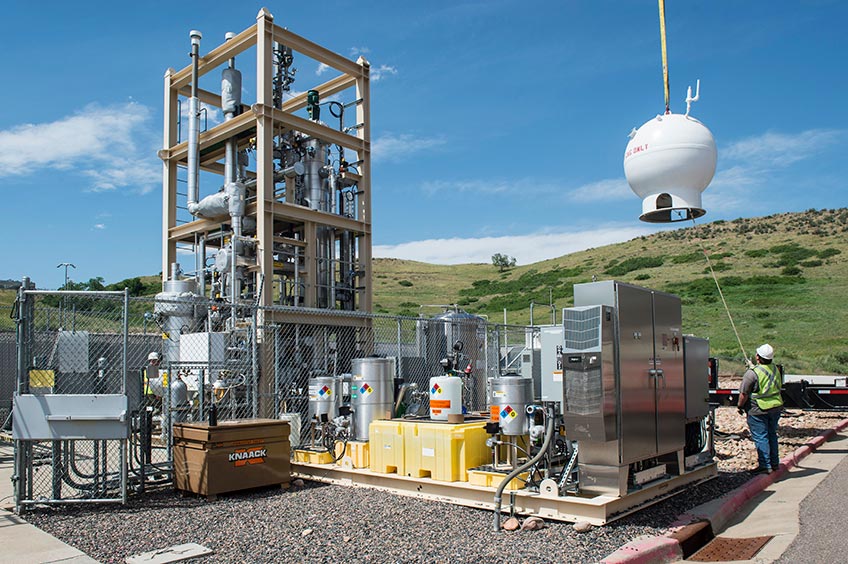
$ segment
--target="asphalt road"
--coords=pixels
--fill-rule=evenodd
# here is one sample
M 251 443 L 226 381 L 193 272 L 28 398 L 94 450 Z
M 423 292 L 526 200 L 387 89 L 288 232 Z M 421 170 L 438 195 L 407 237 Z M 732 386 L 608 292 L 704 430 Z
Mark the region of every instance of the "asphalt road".
M 838 562 L 848 562 L 848 543 L 845 538 L 846 532 L 845 526 L 848 513 L 848 456 L 829 473 L 802 502 L 800 506 L 800 532 L 790 546 L 776 562 L 783 564 Z

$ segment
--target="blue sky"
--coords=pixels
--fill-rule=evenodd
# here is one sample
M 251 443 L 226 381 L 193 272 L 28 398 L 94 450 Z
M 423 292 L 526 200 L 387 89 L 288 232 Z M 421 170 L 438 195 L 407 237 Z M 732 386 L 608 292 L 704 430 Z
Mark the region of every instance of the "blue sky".
M 362 53 L 372 64 L 373 221 L 375 254 L 441 263 L 487 262 L 495 251 L 512 255 L 520 265 L 665 229 L 638 221 L 642 203 L 627 187 L 621 166 L 628 133 L 664 109 L 656 0 L 579 1 L 361 2 L 41 2 L 37 10 L 20 1 L 3 7 L 4 78 L 0 96 L 0 167 L 6 240 L 0 263 L 0 278 L 32 277 L 41 288 L 58 288 L 63 282 L 62 261 L 76 264 L 70 278 L 81 281 L 100 275 L 108 282 L 161 270 L 161 164 L 156 155 L 162 139 L 163 72 L 188 65 L 189 29 L 203 31 L 202 53 L 222 42 L 225 32 L 248 28 L 264 4 L 278 24 L 353 59 Z M 848 139 L 848 32 L 848 4 L 838 1 L 797 1 L 666 0 L 672 112 L 684 113 L 686 88 L 701 79 L 701 98 L 691 112 L 714 132 L 719 152 L 717 175 L 704 195 L 705 221 L 848 205 L 846 143 Z M 333 76 L 305 57 L 296 57 L 296 90 L 303 91 Z

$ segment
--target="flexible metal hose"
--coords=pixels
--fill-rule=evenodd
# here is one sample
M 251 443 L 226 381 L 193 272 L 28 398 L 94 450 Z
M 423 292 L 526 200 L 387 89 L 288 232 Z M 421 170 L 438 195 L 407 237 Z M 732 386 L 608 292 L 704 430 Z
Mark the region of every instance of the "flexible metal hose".
M 494 497 L 495 509 L 493 528 L 494 532 L 501 532 L 501 515 L 502 495 L 504 490 L 509 483 L 522 472 L 534 465 L 544 456 L 548 449 L 553 436 L 554 426 L 555 420 L 552 408 L 547 408 L 546 412 L 547 422 L 547 427 L 544 442 L 538 453 L 524 464 L 511 472 L 502 480 L 497 489 Z

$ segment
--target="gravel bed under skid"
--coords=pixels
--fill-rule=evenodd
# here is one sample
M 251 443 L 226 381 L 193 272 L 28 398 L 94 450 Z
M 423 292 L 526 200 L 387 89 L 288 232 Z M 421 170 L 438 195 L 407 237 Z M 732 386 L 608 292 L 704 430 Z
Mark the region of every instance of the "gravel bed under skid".
M 731 409 L 723 408 L 717 411 L 716 428 L 732 435 L 716 442 L 719 477 L 608 525 L 578 534 L 569 523 L 548 522 L 545 530 L 492 533 L 492 512 L 405 497 L 365 488 L 349 488 L 311 483 L 286 491 L 274 488 L 223 496 L 213 503 L 191 496 L 181 497 L 172 491 L 160 491 L 133 499 L 127 507 L 101 506 L 76 506 L 54 509 L 41 509 L 25 514 L 26 520 L 102 562 L 122 562 L 127 556 L 192 541 L 214 550 L 214 555 L 199 562 L 482 562 L 595 562 L 636 537 L 661 533 L 682 512 L 725 494 L 752 477 L 746 470 L 756 465 L 756 456 L 743 419 Z M 833 427 L 845 414 L 789 414 L 781 420 L 781 456 L 787 454 L 823 430 Z
M 213 549 L 212 562 L 474 562 L 595 562 L 639 535 L 659 533 L 684 510 L 714 498 L 744 482 L 749 475 L 727 475 L 604 527 L 597 527 L 586 533 L 576 533 L 569 523 L 549 522 L 544 530 L 492 533 L 492 512 L 394 495 L 376 490 L 306 483 L 304 488 L 285 491 L 269 489 L 223 497 L 211 503 L 192 496 L 182 498 L 172 492 L 156 492 L 123 508 L 77 507 L 39 511 L 25 515 L 28 521 L 103 562 L 122 562 L 126 556 L 191 541 Z M 313 531 L 304 537 L 306 528 Z

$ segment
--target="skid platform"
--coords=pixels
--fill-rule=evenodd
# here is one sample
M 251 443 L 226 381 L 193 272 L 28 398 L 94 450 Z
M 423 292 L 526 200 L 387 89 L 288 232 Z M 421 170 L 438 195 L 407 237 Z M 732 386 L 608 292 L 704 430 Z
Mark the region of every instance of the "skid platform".
M 590 496 L 569 495 L 560 497 L 552 494 L 518 491 L 505 493 L 502 508 L 505 513 L 509 513 L 511 504 L 517 514 L 538 516 L 545 519 L 569 522 L 586 521 L 594 525 L 603 525 L 684 491 L 683 486 L 691 486 L 714 478 L 717 474 L 717 464 L 711 463 L 692 470 L 680 476 L 674 476 L 651 483 L 623 497 L 602 495 Z M 416 478 L 395 474 L 378 473 L 365 469 L 345 468 L 341 465 L 296 463 L 292 463 L 292 475 L 304 479 L 352 487 L 368 487 L 390 492 L 395 494 L 489 510 L 495 510 L 494 499 L 495 487 L 476 486 L 466 482 L 450 482 L 438 481 L 428 478 Z

